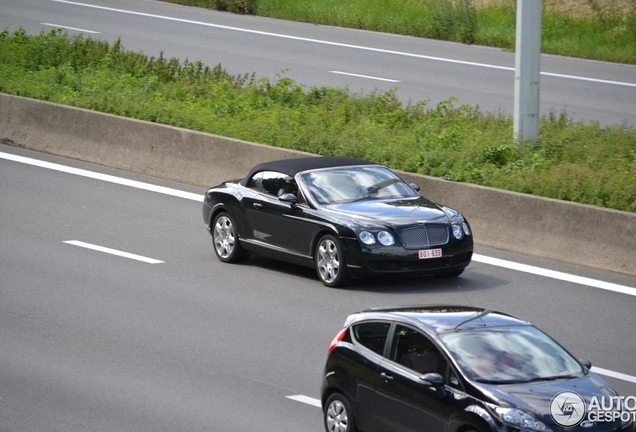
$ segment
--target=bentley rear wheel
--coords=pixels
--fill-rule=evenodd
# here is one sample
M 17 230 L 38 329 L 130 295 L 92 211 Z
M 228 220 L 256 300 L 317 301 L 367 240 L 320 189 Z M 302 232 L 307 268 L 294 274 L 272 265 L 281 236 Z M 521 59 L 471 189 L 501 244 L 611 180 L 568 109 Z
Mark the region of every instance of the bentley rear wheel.
M 212 225 L 212 235 L 215 253 L 222 262 L 231 263 L 239 262 L 245 260 L 249 255 L 240 244 L 233 219 L 228 213 L 222 212 L 216 216 Z
M 340 287 L 350 283 L 350 277 L 346 267 L 346 263 L 343 248 L 339 240 L 334 235 L 324 235 L 319 241 L 316 248 L 314 257 L 317 274 L 322 283 L 326 286 L 331 287 Z

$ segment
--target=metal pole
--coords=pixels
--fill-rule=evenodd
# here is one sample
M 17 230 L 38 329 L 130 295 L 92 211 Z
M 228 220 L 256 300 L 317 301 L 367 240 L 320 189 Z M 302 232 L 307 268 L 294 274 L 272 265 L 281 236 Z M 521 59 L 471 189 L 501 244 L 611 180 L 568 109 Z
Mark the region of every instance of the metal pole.
M 541 32 L 541 22 L 542 0 L 517 0 L 516 45 L 516 59 L 514 99 L 514 133 L 516 140 L 525 141 L 531 140 L 538 145 L 539 133 L 539 95 Z

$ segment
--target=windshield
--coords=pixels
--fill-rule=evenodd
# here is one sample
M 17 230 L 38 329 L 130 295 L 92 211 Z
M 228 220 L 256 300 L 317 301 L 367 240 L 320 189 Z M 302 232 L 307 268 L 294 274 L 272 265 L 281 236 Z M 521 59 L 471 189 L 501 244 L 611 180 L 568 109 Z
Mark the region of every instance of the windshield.
M 583 370 L 579 362 L 553 340 L 535 327 L 527 326 L 516 326 L 504 328 L 492 328 L 461 331 L 442 335 L 443 342 L 468 377 L 476 381 L 491 383 L 513 383 L 568 378 L 581 375 Z
M 420 195 L 388 168 L 380 166 L 360 166 L 314 171 L 305 173 L 300 176 L 306 185 L 309 192 L 316 202 L 322 205 L 346 203 L 366 199 L 394 199 L 415 198 Z

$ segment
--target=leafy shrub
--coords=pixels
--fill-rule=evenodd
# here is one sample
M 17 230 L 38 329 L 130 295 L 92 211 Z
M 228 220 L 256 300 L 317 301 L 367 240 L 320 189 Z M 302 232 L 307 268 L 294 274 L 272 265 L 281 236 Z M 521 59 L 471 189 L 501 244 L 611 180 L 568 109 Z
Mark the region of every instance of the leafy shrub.
M 21 29 L 11 34 L 5 30 L 0 35 L 0 92 L 71 105 L 119 115 L 324 155 L 351 156 L 383 163 L 395 169 L 537 195 L 636 212 L 636 130 L 625 125 L 601 128 L 597 123 L 575 122 L 565 114 L 550 113 L 541 119 L 540 146 L 520 145 L 512 139 L 512 118 L 501 114 L 482 113 L 474 106 L 463 104 L 452 98 L 431 107 L 426 101 L 403 106 L 394 91 L 355 94 L 346 89 L 318 87 L 308 89 L 288 78 L 271 81 L 265 78 L 256 79 L 254 74 L 231 75 L 220 65 L 211 68 L 199 62 L 180 62 L 174 58 L 152 57 L 125 50 L 119 41 L 110 44 L 79 36 L 71 37 L 60 31 L 29 35 Z

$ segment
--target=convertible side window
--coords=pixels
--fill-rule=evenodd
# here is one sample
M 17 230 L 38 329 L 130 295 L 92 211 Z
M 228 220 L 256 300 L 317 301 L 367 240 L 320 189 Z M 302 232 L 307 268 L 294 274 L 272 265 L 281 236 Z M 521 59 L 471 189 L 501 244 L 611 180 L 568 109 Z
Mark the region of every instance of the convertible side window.
M 298 196 L 298 187 L 294 179 L 288 175 L 271 171 L 263 172 L 262 189 L 263 192 L 277 197 L 285 193 L 291 193 Z
M 247 184 L 247 188 L 253 189 L 259 192 L 261 191 L 262 185 L 263 172 L 259 172 L 255 174 L 250 179 Z
M 352 327 L 353 335 L 356 341 L 362 345 L 378 354 L 383 355 L 384 349 L 389 331 L 390 327 L 390 323 L 384 322 L 364 322 L 366 323 L 357 324 Z
M 421 333 L 409 327 L 398 325 L 396 327 L 391 348 L 390 359 L 420 374 L 424 374 L 434 372 L 446 377 L 446 362 L 438 348 L 434 345 L 432 341 Z

